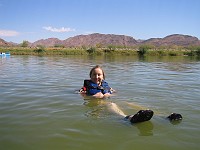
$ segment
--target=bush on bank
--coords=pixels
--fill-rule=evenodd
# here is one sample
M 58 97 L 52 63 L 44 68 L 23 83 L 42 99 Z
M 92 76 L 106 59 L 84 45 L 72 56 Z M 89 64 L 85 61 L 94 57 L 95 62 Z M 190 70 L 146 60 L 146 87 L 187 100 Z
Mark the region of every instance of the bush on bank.
M 46 48 L 41 46 L 39 47 L 34 48 L 24 47 L 0 47 L 0 52 L 8 52 L 8 51 L 13 55 L 64 55 L 114 55 L 126 55 L 151 56 L 199 56 L 200 58 L 200 46 L 177 47 L 163 47 L 165 46 L 160 47 L 156 47 L 149 45 L 142 45 L 138 47 L 122 47 L 110 45 L 107 47 L 103 47 L 105 48 L 99 47 L 86 47 L 70 48 L 56 47 Z

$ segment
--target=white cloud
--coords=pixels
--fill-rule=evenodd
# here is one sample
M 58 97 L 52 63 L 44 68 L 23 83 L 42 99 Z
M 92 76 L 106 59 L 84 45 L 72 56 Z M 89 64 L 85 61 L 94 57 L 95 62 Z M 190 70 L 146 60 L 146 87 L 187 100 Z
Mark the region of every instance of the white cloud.
M 44 27 L 42 28 L 48 31 L 55 32 L 68 32 L 75 31 L 75 29 L 67 28 L 63 27 L 59 28 L 54 28 L 50 26 L 46 27 Z
M 0 36 L 3 36 L 10 37 L 19 35 L 19 32 L 10 30 L 0 30 Z

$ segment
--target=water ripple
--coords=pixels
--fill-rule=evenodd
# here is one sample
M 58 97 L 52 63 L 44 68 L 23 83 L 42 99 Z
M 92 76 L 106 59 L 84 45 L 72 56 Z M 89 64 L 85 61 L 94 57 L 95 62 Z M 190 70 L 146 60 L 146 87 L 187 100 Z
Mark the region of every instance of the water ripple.
M 2 61 L 0 65 L 0 135 L 1 133 L 0 141 L 1 149 L 70 149 L 130 149 L 133 147 L 136 149 L 143 149 L 147 147 L 150 149 L 160 148 L 173 149 L 175 146 L 177 150 L 194 149 L 198 148 L 199 134 L 199 109 L 200 104 L 199 100 L 200 94 L 200 63 L 197 61 L 191 61 L 187 60 L 181 61 L 168 61 L 159 59 L 159 61 L 146 61 L 131 57 L 111 57 L 97 58 L 89 56 L 83 59 L 83 56 L 53 57 L 19 56 L 13 56 L 8 59 Z M 89 70 L 96 64 L 102 65 L 106 73 L 106 79 L 109 83 L 117 92 L 113 97 L 106 100 L 114 102 L 120 106 L 125 113 L 132 114 L 139 110 L 131 105 L 131 104 L 155 110 L 160 115 L 156 116 L 149 122 L 142 124 L 132 125 L 125 121 L 120 117 L 108 111 L 106 107 L 98 103 L 86 101 L 78 94 L 73 93 L 75 89 L 79 89 L 83 85 L 83 80 L 88 78 Z M 169 120 L 163 119 L 172 112 L 180 112 L 183 116 L 183 121 L 177 125 L 170 124 Z M 145 143 L 144 142 L 144 136 L 149 136 Z

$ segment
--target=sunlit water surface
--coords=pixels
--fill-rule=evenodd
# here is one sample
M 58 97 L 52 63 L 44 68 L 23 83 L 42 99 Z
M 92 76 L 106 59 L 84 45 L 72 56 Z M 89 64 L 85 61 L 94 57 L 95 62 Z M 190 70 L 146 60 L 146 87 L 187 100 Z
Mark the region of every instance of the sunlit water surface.
M 90 150 L 117 150 L 146 149 L 151 150 L 160 149 L 165 150 L 174 149 L 178 150 L 199 149 L 200 133 L 199 127 L 200 123 L 200 61 L 191 59 L 187 57 L 153 58 L 140 59 L 136 57 L 93 57 L 79 56 L 57 57 L 17 56 L 12 56 L 8 58 L 0 58 L 0 150 L 62 150 L 66 149 L 73 150 L 81 149 Z M 117 92 L 114 96 L 103 101 L 116 103 L 126 114 L 135 114 L 141 107 L 154 110 L 155 114 L 151 121 L 135 124 L 131 124 L 120 116 L 114 113 L 105 105 L 99 100 L 84 99 L 81 95 L 77 94 L 77 90 L 82 86 L 84 79 L 88 79 L 90 68 L 97 64 L 102 65 L 106 73 L 106 80 Z M 164 118 L 173 112 L 181 113 L 183 117 L 182 121 L 178 123 L 173 123 Z

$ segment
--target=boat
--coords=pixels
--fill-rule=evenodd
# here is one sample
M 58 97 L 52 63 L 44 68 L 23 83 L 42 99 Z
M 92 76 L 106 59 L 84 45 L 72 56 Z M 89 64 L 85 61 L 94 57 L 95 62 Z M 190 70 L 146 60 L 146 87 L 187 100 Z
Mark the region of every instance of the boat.
M 5 52 L 0 52 L 0 56 L 5 57 L 6 56 L 10 56 L 10 53 L 9 52 L 3 53 Z

